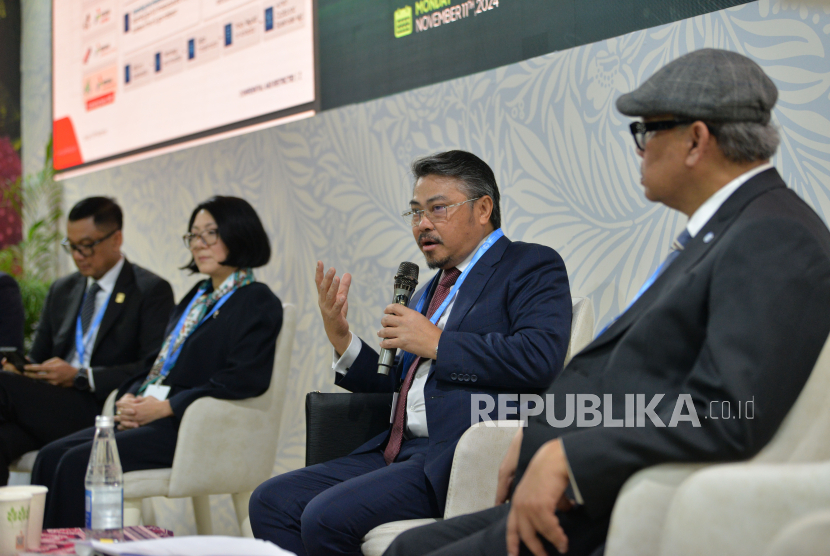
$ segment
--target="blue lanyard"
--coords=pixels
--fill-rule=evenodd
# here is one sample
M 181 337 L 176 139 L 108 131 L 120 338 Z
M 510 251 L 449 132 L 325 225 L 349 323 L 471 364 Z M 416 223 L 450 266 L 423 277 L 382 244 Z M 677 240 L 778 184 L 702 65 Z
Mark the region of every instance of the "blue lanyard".
M 178 322 L 171 337 L 167 355 L 160 373 L 162 379 L 168 375 L 170 371 L 174 366 L 179 356 L 184 343 L 184 341 L 174 353 L 171 353 L 182 330 L 189 313 L 198 298 L 205 294 L 206 288 L 200 288 L 197 293 L 191 300 Z M 214 306 L 191 331 L 191 334 L 204 322 L 209 318 L 236 292 L 235 288 L 220 298 Z
M 76 319 L 76 332 L 75 336 L 76 348 L 76 352 L 78 356 L 80 367 L 88 366 L 85 360 L 86 349 L 91 339 L 95 336 L 100 325 L 109 302 L 110 297 L 109 295 L 94 318 L 85 337 L 83 331 L 80 311 Z M 88 292 L 85 294 L 81 304 L 82 308 Z
M 443 302 L 436 310 L 430 319 L 433 324 L 437 324 L 440 318 L 451 302 L 468 275 L 478 261 L 494 243 L 505 235 L 500 227 L 489 235 L 478 249 L 467 267 L 458 278 L 447 296 Z M 430 282 L 430 286 L 426 288 L 414 310 L 422 313 L 427 295 L 431 287 L 432 282 Z M 403 373 L 407 372 L 415 356 L 411 353 L 405 352 L 403 364 Z M 432 280 L 438 279 L 441 274 L 440 272 Z

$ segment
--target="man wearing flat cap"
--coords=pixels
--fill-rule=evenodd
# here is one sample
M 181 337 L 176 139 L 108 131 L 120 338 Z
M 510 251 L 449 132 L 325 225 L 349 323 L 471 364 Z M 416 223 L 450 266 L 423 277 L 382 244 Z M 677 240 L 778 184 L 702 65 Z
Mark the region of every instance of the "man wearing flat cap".
M 546 393 L 556 400 L 517 434 L 500 468 L 497 507 L 406 532 L 393 543 L 386 555 L 446 555 L 602 554 L 612 508 L 625 481 L 639 470 L 664 462 L 714 462 L 750 459 L 771 439 L 805 384 L 830 330 L 830 233 L 820 218 L 787 186 L 769 162 L 778 145 L 778 134 L 769 121 L 778 90 L 755 62 L 734 52 L 706 49 L 690 53 L 666 65 L 634 91 L 616 100 L 621 113 L 643 119 L 630 125 L 641 161 L 642 184 L 647 198 L 686 214 L 690 219 L 671 252 L 638 293 L 627 309 L 567 366 Z M 602 401 L 602 424 L 589 426 L 566 416 L 566 398 L 585 393 Z M 731 419 L 710 418 L 710 402 L 730 401 L 733 409 L 752 401 L 753 414 Z

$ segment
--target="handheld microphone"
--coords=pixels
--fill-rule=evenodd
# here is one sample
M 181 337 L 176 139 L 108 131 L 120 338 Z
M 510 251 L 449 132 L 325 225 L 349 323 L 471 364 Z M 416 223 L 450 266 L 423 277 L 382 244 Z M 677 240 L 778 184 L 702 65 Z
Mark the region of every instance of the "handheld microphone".
M 394 279 L 394 291 L 392 303 L 397 303 L 407 307 L 418 283 L 419 269 L 418 265 L 410 262 L 402 262 L 399 267 Z M 396 349 L 390 349 L 382 348 L 380 354 L 378 369 L 378 374 L 388 375 L 394 364 Z

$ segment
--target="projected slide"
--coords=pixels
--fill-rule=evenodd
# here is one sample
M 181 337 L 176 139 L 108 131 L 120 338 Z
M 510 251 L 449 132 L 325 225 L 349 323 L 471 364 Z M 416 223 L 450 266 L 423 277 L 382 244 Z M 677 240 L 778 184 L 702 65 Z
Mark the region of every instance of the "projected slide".
M 312 0 L 58 0 L 53 3 L 53 123 L 55 168 L 59 170 L 124 154 L 311 103 L 315 100 Z

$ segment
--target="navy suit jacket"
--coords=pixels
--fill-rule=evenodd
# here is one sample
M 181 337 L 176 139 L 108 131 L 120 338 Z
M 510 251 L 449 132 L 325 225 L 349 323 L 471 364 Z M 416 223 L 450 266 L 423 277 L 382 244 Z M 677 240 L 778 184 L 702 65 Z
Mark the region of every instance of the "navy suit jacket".
M 444 506 L 454 451 L 459 438 L 471 425 L 471 398 L 472 394 L 537 393 L 548 387 L 562 368 L 570 336 L 572 305 L 567 274 L 563 260 L 555 250 L 542 245 L 511 241 L 503 236 L 488 250 L 471 270 L 460 289 L 439 342 L 439 358 L 432 362 L 424 390 L 429 433 L 429 443 L 425 464 L 425 473 L 437 497 L 440 507 Z M 377 374 L 378 354 L 364 341 L 360 354 L 345 375 L 336 374 L 335 384 L 354 392 L 393 392 L 398 388 L 404 372 L 402 356 L 389 376 Z M 389 436 L 387 431 L 369 441 L 353 453 L 361 453 L 379 449 Z M 438 281 L 434 279 L 414 294 L 410 305 L 414 308 L 422 295 L 431 295 Z M 427 310 L 429 303 L 424 302 L 423 313 Z

